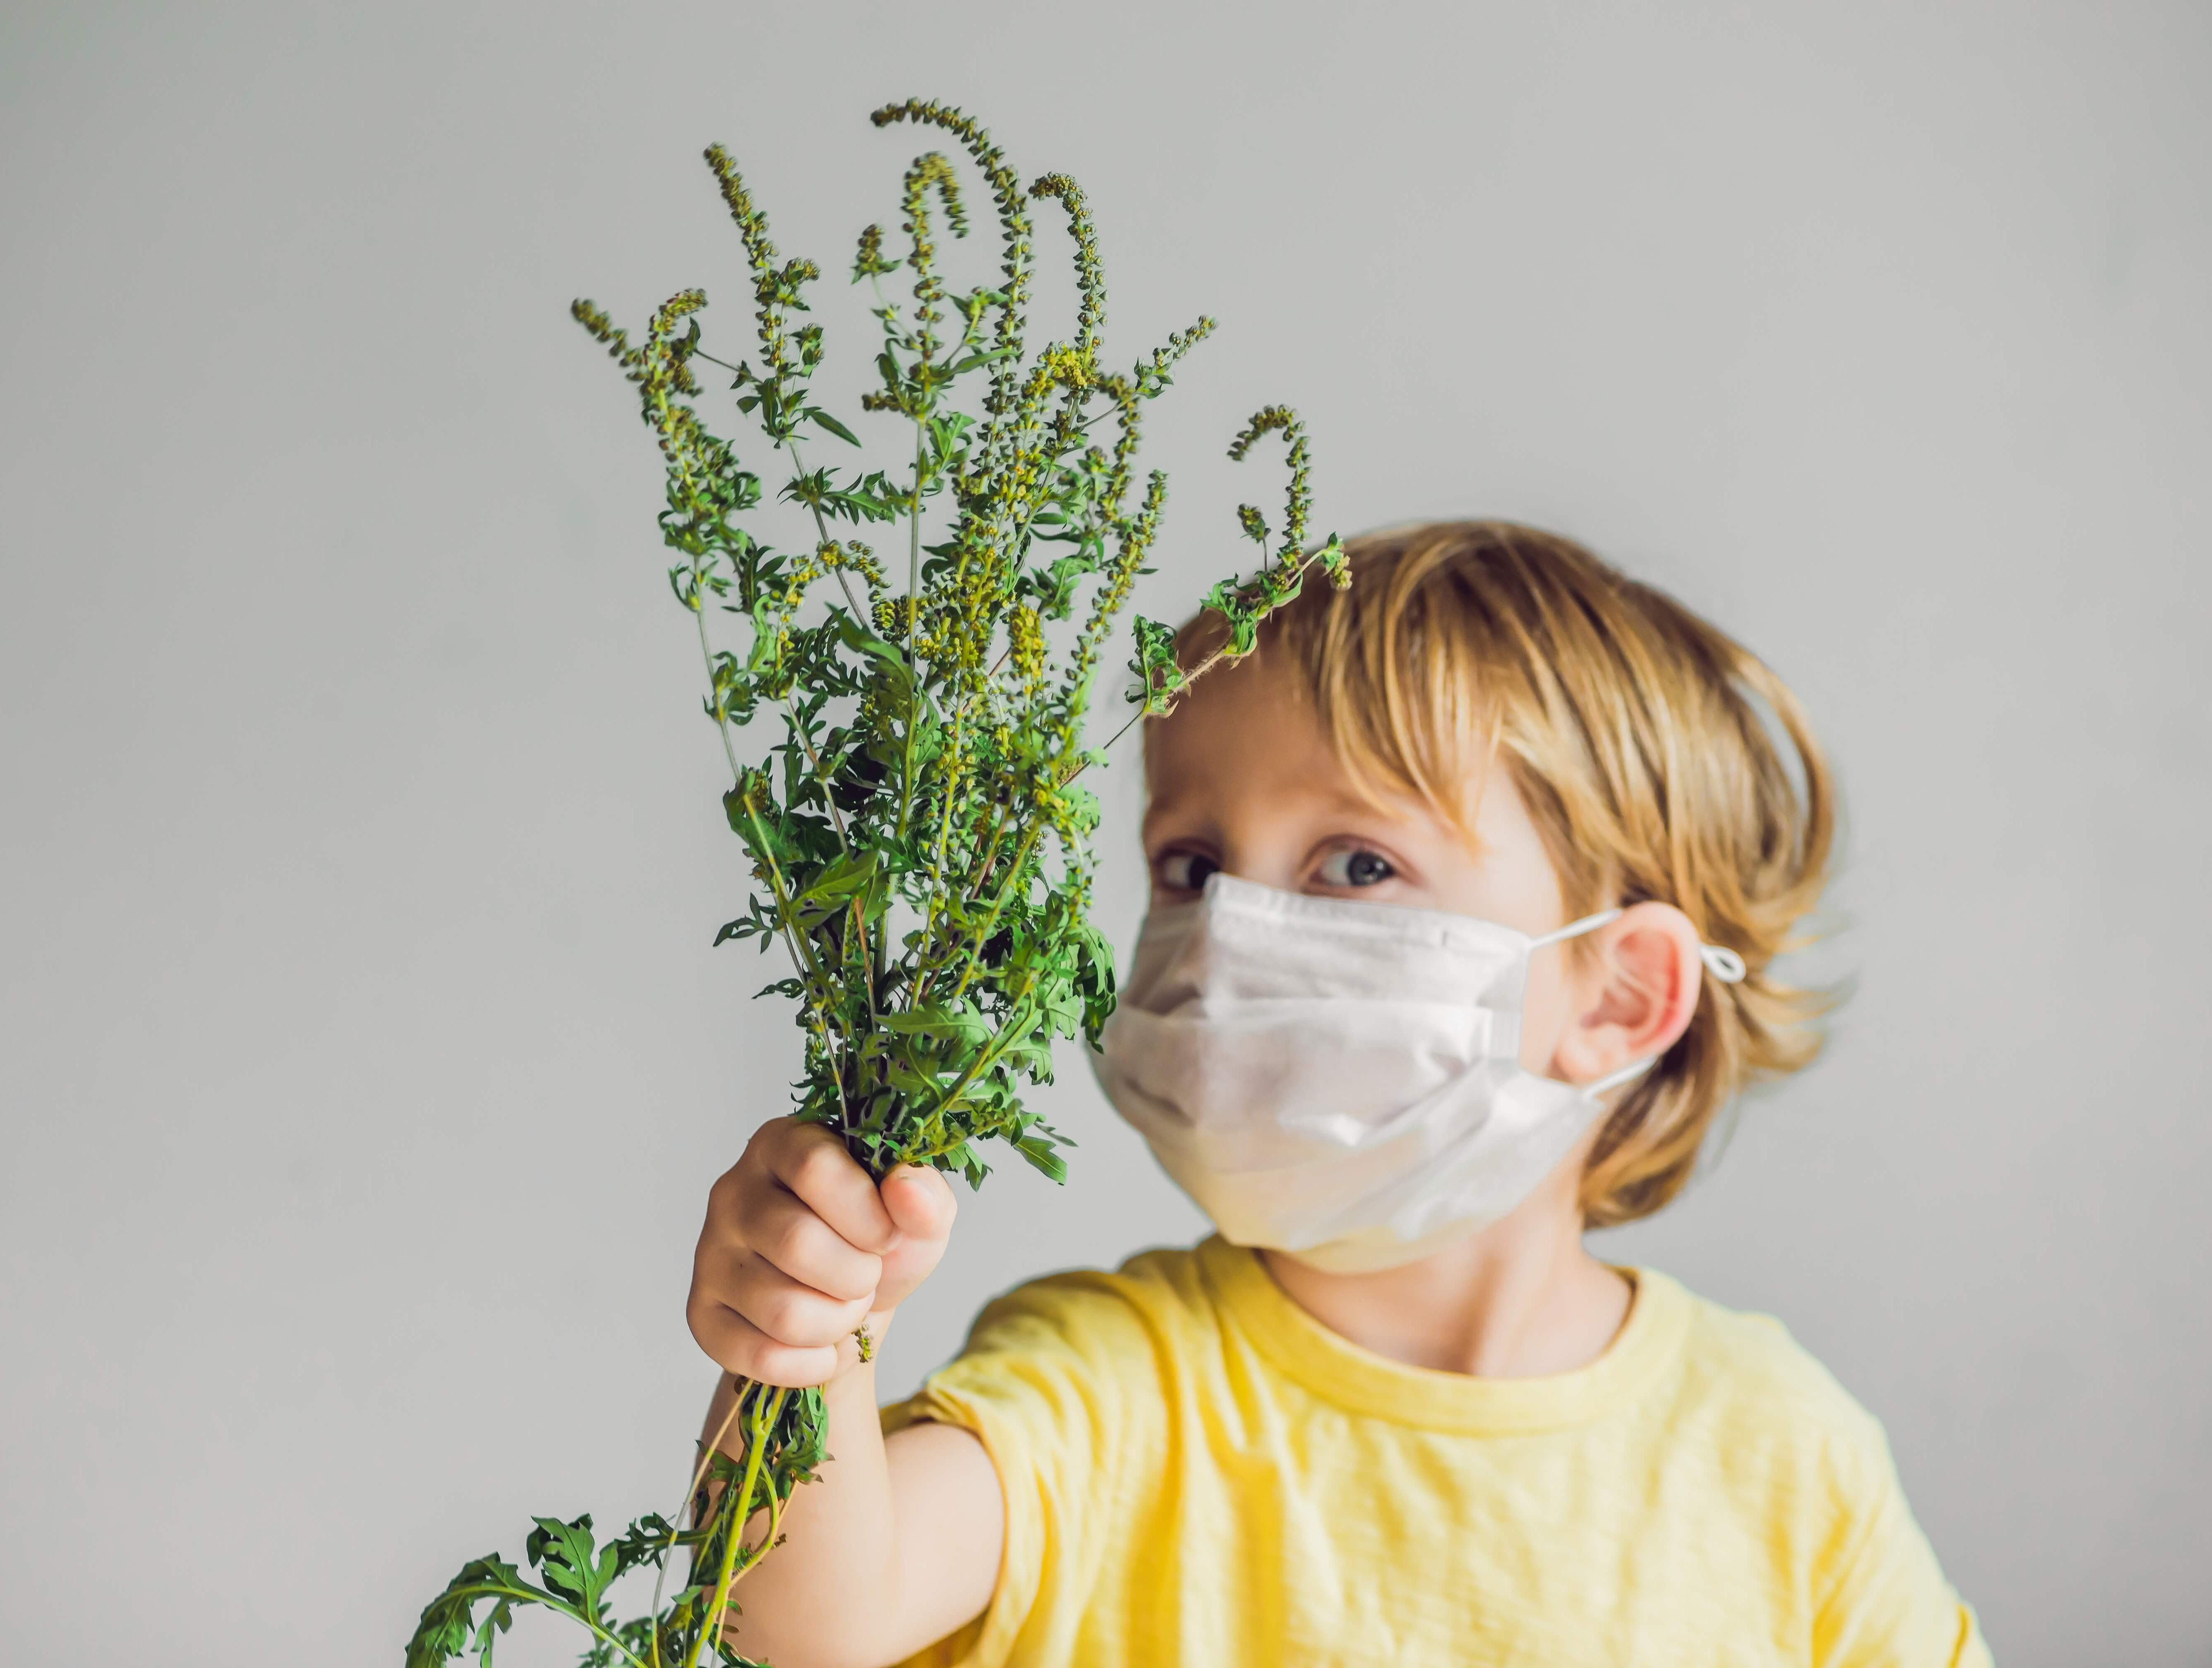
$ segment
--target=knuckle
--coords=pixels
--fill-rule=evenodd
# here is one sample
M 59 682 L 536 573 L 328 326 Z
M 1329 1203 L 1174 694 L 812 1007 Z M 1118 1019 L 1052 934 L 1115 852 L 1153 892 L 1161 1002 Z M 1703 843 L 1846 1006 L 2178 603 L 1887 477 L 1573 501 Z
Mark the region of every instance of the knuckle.
M 810 1308 L 802 1294 L 787 1288 L 763 1294 L 750 1319 L 768 1337 L 787 1346 L 803 1343 Z
M 765 1225 L 758 1236 L 759 1249 L 773 1265 L 789 1271 L 794 1263 L 804 1263 L 808 1232 L 817 1219 L 802 1212 L 789 1212 Z
M 756 1129 L 747 1144 L 744 1162 L 753 1168 L 772 1170 L 784 1162 L 795 1140 L 803 1131 L 792 1118 L 786 1116 L 767 1120 Z
M 887 1228 L 878 1232 L 872 1232 L 864 1235 L 860 1240 L 853 1244 L 853 1247 L 859 1254 L 870 1258 L 879 1266 L 883 1257 L 896 1246 L 899 1237 L 896 1228 Z
M 797 1161 L 793 1169 L 793 1180 L 798 1191 L 807 1192 L 828 1186 L 841 1180 L 844 1170 L 850 1166 L 851 1161 L 834 1142 L 823 1141 L 811 1144 Z
M 834 1273 L 827 1273 L 813 1283 L 817 1289 L 836 1302 L 854 1303 L 872 1296 L 881 1279 L 882 1259 L 866 1253 L 858 1253 L 850 1263 L 841 1261 Z
M 843 1284 L 842 1294 L 849 1301 L 857 1301 L 872 1296 L 881 1282 L 884 1260 L 880 1255 L 863 1253 L 853 1271 L 853 1278 Z

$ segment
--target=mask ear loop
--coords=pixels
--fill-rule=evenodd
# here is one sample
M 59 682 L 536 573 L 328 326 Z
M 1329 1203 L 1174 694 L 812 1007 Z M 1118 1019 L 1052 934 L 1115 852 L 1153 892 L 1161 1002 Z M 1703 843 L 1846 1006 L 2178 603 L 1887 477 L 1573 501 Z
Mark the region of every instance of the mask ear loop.
M 1595 1103 L 1605 1093 L 1648 1072 L 1657 1062 L 1655 1057 L 1637 1061 L 1590 1083 L 1580 1086 L 1579 1092 L 1584 1100 Z
M 1730 948 L 1699 942 L 1699 958 L 1707 973 L 1725 985 L 1739 983 L 1747 976 L 1747 967 L 1741 955 Z M 1602 927 L 1618 918 L 1625 912 L 1617 907 L 1578 919 L 1553 931 L 1530 940 L 1529 949 L 1576 937 Z M 1657 1062 L 1656 1056 L 1631 1064 L 1580 1089 L 1583 1098 L 1594 1101 L 1604 1094 L 1649 1071 Z
M 1743 980 L 1748 970 L 1741 955 L 1726 947 L 1700 942 L 1699 948 L 1700 959 L 1707 972 L 1722 983 L 1735 984 Z M 1580 936 L 1604 926 L 1621 916 L 1625 911 L 1617 907 L 1579 919 L 1550 932 L 1530 939 L 1529 949 Z
M 1579 936 L 1603 926 L 1619 918 L 1625 912 L 1617 907 L 1578 919 L 1546 934 L 1529 939 L 1528 948 L 1531 950 L 1547 944 Z

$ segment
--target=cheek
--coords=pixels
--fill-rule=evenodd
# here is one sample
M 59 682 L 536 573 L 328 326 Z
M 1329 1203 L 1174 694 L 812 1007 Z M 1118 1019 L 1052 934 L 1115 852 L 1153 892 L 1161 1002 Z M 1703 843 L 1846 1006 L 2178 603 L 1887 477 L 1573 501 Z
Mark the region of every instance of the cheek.
M 1524 1069 L 1541 1074 L 1547 1073 L 1567 1028 L 1571 1015 L 1570 995 L 1560 955 L 1554 949 L 1539 949 L 1530 967 L 1522 1018 L 1520 1063 Z

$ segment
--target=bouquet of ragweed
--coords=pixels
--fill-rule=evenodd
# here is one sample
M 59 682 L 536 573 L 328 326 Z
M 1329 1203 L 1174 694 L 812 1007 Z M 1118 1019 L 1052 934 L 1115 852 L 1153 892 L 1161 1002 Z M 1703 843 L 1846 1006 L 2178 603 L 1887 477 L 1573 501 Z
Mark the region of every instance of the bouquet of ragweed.
M 970 224 L 953 162 L 933 150 L 905 173 L 898 247 L 872 225 L 860 234 L 851 276 L 874 288 L 878 379 L 859 402 L 897 438 L 893 471 L 829 467 L 813 448 L 861 442 L 812 391 L 823 349 L 820 325 L 799 321 L 816 264 L 780 257 L 762 211 L 720 146 L 705 153 L 749 263 L 756 345 L 733 361 L 705 350 L 699 289 L 673 295 L 635 341 L 588 300 L 572 309 L 633 383 L 665 460 L 669 584 L 694 621 L 712 719 L 730 773 L 722 803 L 756 889 L 714 939 L 781 946 L 791 971 L 763 991 L 792 1001 L 805 1040 L 796 1115 L 830 1126 L 873 1175 L 908 1162 L 983 1179 L 982 1144 L 995 1138 L 1059 1181 L 1061 1138 L 1023 1103 L 1024 1085 L 1050 1081 L 1054 1040 L 1096 1037 L 1114 1006 L 1113 949 L 1090 920 L 1097 803 L 1078 780 L 1104 749 L 1085 747 L 1085 728 L 1110 632 L 1159 533 L 1167 476 L 1136 470 L 1141 414 L 1213 324 L 1205 317 L 1121 372 L 1101 361 L 1103 281 L 1086 201 L 1072 179 L 1048 173 L 1024 187 L 983 129 L 955 108 L 910 100 L 872 117 L 942 129 L 968 155 L 992 195 L 1004 256 L 995 285 L 949 288 L 939 263 L 939 225 L 963 238 Z M 495 1555 L 471 1561 L 426 1609 L 407 1652 L 410 1668 L 474 1651 L 486 1665 L 518 1606 L 550 1607 L 587 1630 L 584 1664 L 657 1668 L 744 1662 L 723 1635 L 734 1583 L 775 1545 L 785 1503 L 825 1460 L 821 1393 L 744 1383 L 695 1474 L 687 1524 L 651 1513 L 600 1546 L 589 1517 L 536 1519 L 521 1568 Z M 1167 712 L 1195 676 L 1250 651 L 1261 619 L 1294 597 L 1315 562 L 1340 587 L 1350 576 L 1334 537 L 1309 550 L 1307 446 L 1296 415 L 1270 405 L 1234 440 L 1232 459 L 1274 432 L 1287 441 L 1290 479 L 1280 537 L 1249 505 L 1238 518 L 1266 556 L 1255 576 L 1218 583 L 1205 600 L 1226 622 L 1222 646 L 1194 666 L 1180 665 L 1170 628 L 1136 618 L 1131 724 Z M 1034 255 L 1030 203 L 1055 203 L 1072 240 L 1079 305 L 1072 336 L 1030 352 L 1024 339 Z M 774 493 L 811 525 L 805 549 L 775 549 L 747 527 L 770 488 L 696 409 L 710 374 L 782 460 Z M 613 1620 L 607 1589 L 634 1568 L 667 1570 L 679 1549 L 687 1562 L 680 1591 L 639 1620 Z M 781 738 L 750 757 L 738 732 L 762 718 L 780 723 Z M 743 622 L 735 646 L 716 640 L 725 616 Z

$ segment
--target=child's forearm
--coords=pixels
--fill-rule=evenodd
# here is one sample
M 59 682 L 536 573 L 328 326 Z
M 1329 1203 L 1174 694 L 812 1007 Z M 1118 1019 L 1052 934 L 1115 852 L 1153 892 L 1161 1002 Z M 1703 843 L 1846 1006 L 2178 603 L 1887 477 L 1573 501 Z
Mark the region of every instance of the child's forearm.
M 880 1431 L 873 1365 L 863 1363 L 838 1376 L 824 1391 L 831 1460 L 821 1466 L 817 1481 L 797 1489 L 782 1515 L 782 1544 L 751 1570 L 735 1591 L 728 1638 L 743 1654 L 787 1668 L 886 1668 L 968 1622 L 987 1605 L 997 1574 L 1004 1512 L 995 1473 L 981 1444 L 967 1432 L 934 1424 L 913 1427 L 886 1442 Z M 725 1375 L 709 1410 L 706 1434 L 712 1435 L 727 1411 L 734 1382 Z M 748 1529 L 756 1537 L 766 1531 L 763 1513 Z
M 744 1655 L 773 1660 L 781 1668 L 855 1668 L 869 1661 L 878 1607 L 854 1602 L 855 1596 L 881 1594 L 890 1559 L 892 1508 L 885 1453 L 874 1402 L 874 1367 L 864 1364 L 842 1374 L 825 1388 L 829 1450 L 836 1458 L 820 1468 L 817 1481 L 796 1489 L 783 1513 L 781 1544 L 750 1571 L 735 1590 L 726 1635 Z M 709 1406 L 705 1434 L 711 1437 L 728 1412 L 737 1381 L 725 1374 Z M 748 1538 L 756 1539 L 767 1530 L 764 1513 L 748 1525 Z M 735 1425 L 722 1447 L 734 1456 L 743 1452 Z

